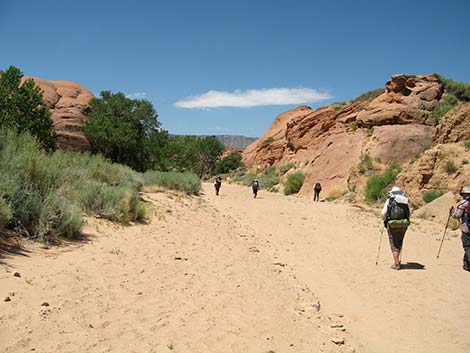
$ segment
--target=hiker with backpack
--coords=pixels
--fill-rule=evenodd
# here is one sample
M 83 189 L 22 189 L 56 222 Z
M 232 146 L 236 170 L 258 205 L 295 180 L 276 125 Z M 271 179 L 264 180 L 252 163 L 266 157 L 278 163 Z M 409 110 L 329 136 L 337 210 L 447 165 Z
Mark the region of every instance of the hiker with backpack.
M 410 223 L 410 211 L 409 202 L 405 192 L 395 185 L 391 190 L 382 210 L 382 217 L 384 222 L 384 226 L 387 230 L 394 262 L 391 268 L 395 270 L 400 270 L 400 253 L 402 249 L 404 237 L 407 229 Z
M 456 218 L 461 219 L 462 244 L 464 249 L 463 264 L 463 269 L 470 272 L 470 186 L 466 186 L 461 189 L 460 195 L 462 196 L 462 200 L 458 204 L 456 208 L 451 207 L 450 212 L 450 216 Z
M 314 197 L 313 201 L 317 201 L 318 203 L 319 199 L 319 195 L 322 189 L 321 185 L 318 181 L 316 184 L 315 182 L 314 189 Z
M 216 193 L 217 197 L 219 195 L 219 191 L 221 187 L 222 178 L 219 176 L 217 177 L 216 177 L 215 181 L 214 186 Z
M 259 183 L 258 179 L 254 179 L 252 182 L 252 189 L 254 197 L 255 199 L 257 196 L 257 194 L 260 186 Z

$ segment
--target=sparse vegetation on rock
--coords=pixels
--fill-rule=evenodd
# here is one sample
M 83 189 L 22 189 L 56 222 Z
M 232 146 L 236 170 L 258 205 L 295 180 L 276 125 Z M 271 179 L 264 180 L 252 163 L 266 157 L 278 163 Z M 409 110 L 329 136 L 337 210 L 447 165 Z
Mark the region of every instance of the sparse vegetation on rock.
M 445 193 L 443 190 L 433 190 L 435 189 L 427 191 L 423 194 L 423 199 L 425 203 L 429 203 L 441 196 Z

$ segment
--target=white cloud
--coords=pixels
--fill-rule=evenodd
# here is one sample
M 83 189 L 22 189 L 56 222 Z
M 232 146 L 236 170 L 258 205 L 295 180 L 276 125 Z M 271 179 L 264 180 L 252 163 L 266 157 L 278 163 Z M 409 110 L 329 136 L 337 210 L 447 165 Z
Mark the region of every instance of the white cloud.
M 188 97 L 175 103 L 175 106 L 181 108 L 196 108 L 203 109 L 208 108 L 231 107 L 249 107 L 275 105 L 290 105 L 319 102 L 328 99 L 333 98 L 328 93 L 309 88 L 272 88 L 265 89 L 241 91 L 239 90 L 232 92 L 217 91 L 213 90 L 200 95 Z
M 132 99 L 146 99 L 147 97 L 147 93 L 145 92 L 134 92 L 136 93 L 131 93 L 126 95 L 127 98 Z

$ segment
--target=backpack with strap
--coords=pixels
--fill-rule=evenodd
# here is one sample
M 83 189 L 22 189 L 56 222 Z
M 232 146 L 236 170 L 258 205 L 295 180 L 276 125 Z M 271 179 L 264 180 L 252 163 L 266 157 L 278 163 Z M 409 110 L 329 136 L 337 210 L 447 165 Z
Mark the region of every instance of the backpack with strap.
M 470 226 L 470 199 L 467 199 L 467 206 L 462 216 L 462 223 L 465 223 Z
M 408 198 L 403 195 L 396 195 L 389 197 L 388 203 L 387 214 L 387 224 L 392 228 L 404 228 L 408 227 L 410 223 L 409 219 L 410 215 L 409 203 Z

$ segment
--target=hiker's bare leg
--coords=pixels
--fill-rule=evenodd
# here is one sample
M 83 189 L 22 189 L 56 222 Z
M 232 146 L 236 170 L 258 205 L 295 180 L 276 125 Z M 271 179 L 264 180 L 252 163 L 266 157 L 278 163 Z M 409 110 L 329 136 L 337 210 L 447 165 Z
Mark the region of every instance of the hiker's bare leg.
M 392 253 L 394 261 L 394 264 L 398 266 L 400 265 L 400 259 L 399 261 L 400 251 L 393 251 Z

